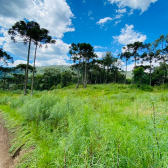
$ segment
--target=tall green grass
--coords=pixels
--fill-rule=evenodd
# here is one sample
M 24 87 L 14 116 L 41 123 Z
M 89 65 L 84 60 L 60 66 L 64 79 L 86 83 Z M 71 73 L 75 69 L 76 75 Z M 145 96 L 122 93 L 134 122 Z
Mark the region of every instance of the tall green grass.
M 122 85 L 108 85 L 96 85 L 90 86 L 86 89 L 81 89 L 68 88 L 55 90 L 48 92 L 36 92 L 33 98 L 29 96 L 19 96 L 15 94 L 3 94 L 0 107 L 3 111 L 3 115 L 7 120 L 10 128 L 15 127 L 15 131 L 17 135 L 12 144 L 11 152 L 14 152 L 20 145 L 24 145 L 24 148 L 32 148 L 31 153 L 26 155 L 17 167 L 27 167 L 50 168 L 61 167 L 76 168 L 74 167 L 87 168 L 91 167 L 100 168 L 108 167 L 111 168 L 149 168 L 168 167 L 168 150 L 167 146 L 168 140 L 168 106 L 167 91 L 163 90 L 155 89 L 144 91 L 145 90 L 134 86 Z

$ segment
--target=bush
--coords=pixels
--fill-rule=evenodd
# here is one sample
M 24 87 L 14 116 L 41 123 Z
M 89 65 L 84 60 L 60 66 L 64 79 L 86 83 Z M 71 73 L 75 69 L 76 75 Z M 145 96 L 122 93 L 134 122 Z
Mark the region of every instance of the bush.
M 141 90 L 146 91 L 153 91 L 153 87 L 149 85 L 141 85 L 140 88 Z

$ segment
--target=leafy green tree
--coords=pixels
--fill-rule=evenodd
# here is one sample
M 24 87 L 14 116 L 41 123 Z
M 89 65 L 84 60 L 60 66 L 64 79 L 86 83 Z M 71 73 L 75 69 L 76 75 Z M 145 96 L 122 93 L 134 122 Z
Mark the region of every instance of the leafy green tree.
M 23 88 L 24 89 L 24 87 L 23 87 L 24 86 L 24 79 L 25 79 L 25 75 L 22 74 L 17 74 L 17 73 L 15 73 L 13 74 L 13 82 L 15 83 L 16 87 L 15 87 L 16 89 L 22 89 Z M 22 88 L 19 87 L 19 85 L 22 86 Z M 23 86 L 22 85 L 23 85 Z
M 25 80 L 23 81 L 26 81 L 27 75 L 26 77 L 27 73 L 27 64 L 18 64 L 15 68 L 15 70 L 18 69 L 21 71 L 23 71 L 25 74 Z M 33 72 L 33 67 L 30 65 L 28 65 L 28 70 L 31 72 Z M 23 89 L 25 89 L 24 87 Z
M 27 22 L 23 20 L 19 22 L 17 22 L 12 26 L 13 27 L 9 29 L 8 34 L 11 35 L 11 40 L 14 40 L 12 41 L 17 42 L 17 38 L 18 36 L 22 38 L 23 38 L 23 40 L 24 44 L 29 43 L 28 48 L 27 64 L 26 68 L 25 83 L 25 94 L 24 92 L 25 96 L 27 93 L 27 89 L 28 73 L 29 59 L 31 43 L 34 38 L 34 37 L 36 34 L 36 30 L 39 30 L 40 25 L 36 22 L 32 21 L 31 22 Z
M 0 48 L 0 66 L 2 66 L 2 64 L 8 65 L 8 63 L 13 63 L 13 57 L 12 57 L 4 51 L 2 50 L 4 49 Z
M 64 87 L 66 87 L 71 84 L 71 81 L 72 77 L 70 72 L 68 71 L 64 71 L 66 72 L 62 72 L 61 77 L 61 85 L 62 89 Z
M 52 86 L 56 86 L 56 85 L 60 84 L 61 80 L 60 74 L 60 70 L 55 68 L 46 68 L 45 70 L 44 68 L 44 73 L 43 77 L 44 75 L 44 80 L 43 89 L 45 89 L 49 90 Z
M 145 74 L 144 69 L 143 67 L 137 67 L 133 70 L 134 80 L 136 84 L 142 84 L 142 81 Z
M 5 89 L 6 75 L 6 74 L 11 72 L 12 71 L 14 70 L 11 68 L 4 67 L 0 67 L 0 72 L 1 70 L 4 74 L 3 79 L 3 91 Z

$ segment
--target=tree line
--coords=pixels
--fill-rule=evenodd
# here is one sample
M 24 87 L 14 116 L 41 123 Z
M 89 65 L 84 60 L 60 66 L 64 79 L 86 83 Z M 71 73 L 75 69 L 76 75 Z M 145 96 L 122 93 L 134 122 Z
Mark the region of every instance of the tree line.
M 37 48 L 43 46 L 47 47 L 47 45 L 56 43 L 56 40 L 52 39 L 52 37 L 48 35 L 49 33 L 48 29 L 40 28 L 39 24 L 33 21 L 29 22 L 24 21 L 20 21 L 15 23 L 8 31 L 11 36 L 11 40 L 14 42 L 18 42 L 18 37 L 21 37 L 23 44 L 28 44 L 27 64 L 20 64 L 13 68 L 3 67 L 2 63 L 0 67 L 0 71 L 4 73 L 0 83 L 3 89 L 9 89 L 9 85 L 13 85 L 12 89 L 24 89 L 25 96 L 27 92 L 27 86 L 31 91 L 32 96 L 33 94 L 33 89 L 40 90 L 49 90 L 54 88 L 65 87 L 72 84 L 76 83 L 76 88 L 79 88 L 80 83 L 85 89 L 87 86 L 87 84 L 118 83 L 123 83 L 128 84 L 132 83 L 137 84 L 144 84 L 152 86 L 164 84 L 168 82 L 168 69 L 167 65 L 168 57 L 168 35 L 162 35 L 152 43 L 143 43 L 138 41 L 128 45 L 122 48 L 122 52 L 116 57 L 110 52 L 108 52 L 100 58 L 95 54 L 94 49 L 89 43 L 72 43 L 70 47 L 69 53 L 73 62 L 70 71 L 61 72 L 57 69 L 51 68 L 46 68 L 42 75 L 35 75 L 36 69 L 35 64 L 37 52 Z M 13 62 L 13 58 L 2 49 L 0 49 L 0 60 L 6 65 Z M 127 79 L 127 67 L 134 61 L 133 75 L 133 79 Z M 30 50 L 33 43 L 35 45 L 34 58 L 34 62 L 32 67 L 29 63 Z M 18 69 L 24 71 L 24 75 L 16 73 L 14 72 Z M 13 77 L 6 77 L 6 74 L 11 72 Z M 161 65 L 156 67 L 152 64 L 156 62 Z M 32 72 L 31 78 L 30 80 L 29 71 Z M 125 69 L 123 71 L 123 65 L 123 61 L 125 65 Z M 145 65 L 148 61 L 149 65 Z M 141 65 L 137 64 L 141 63 Z

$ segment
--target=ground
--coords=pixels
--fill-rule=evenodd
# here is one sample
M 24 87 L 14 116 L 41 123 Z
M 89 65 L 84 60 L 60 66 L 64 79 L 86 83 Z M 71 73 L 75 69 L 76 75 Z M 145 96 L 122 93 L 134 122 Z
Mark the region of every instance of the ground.
M 8 152 L 9 148 L 10 148 L 9 143 L 9 137 L 7 129 L 6 129 L 2 123 L 2 119 L 0 119 L 0 168 L 14 168 L 14 164 L 13 161 Z

